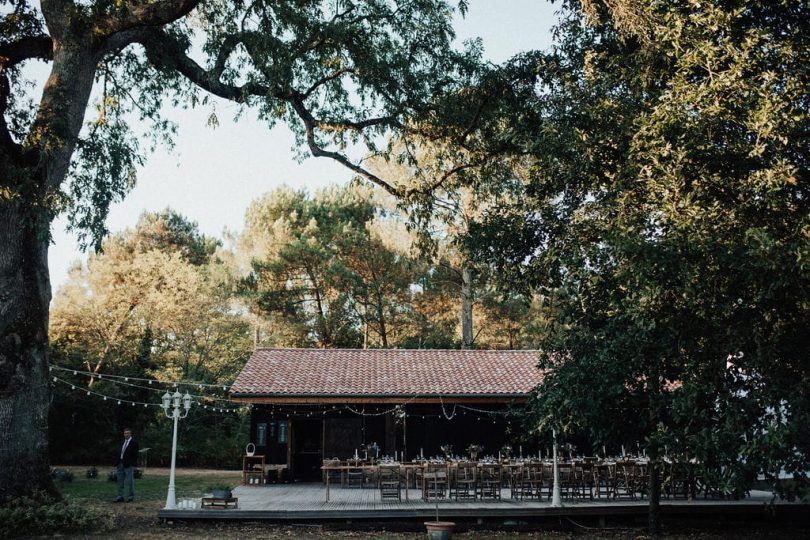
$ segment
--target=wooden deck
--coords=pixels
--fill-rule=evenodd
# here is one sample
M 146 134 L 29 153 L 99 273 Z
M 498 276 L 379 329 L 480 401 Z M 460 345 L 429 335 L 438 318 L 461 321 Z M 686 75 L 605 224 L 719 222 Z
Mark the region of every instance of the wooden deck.
M 238 509 L 189 509 L 161 510 L 158 517 L 166 519 L 269 520 L 325 520 L 409 520 L 435 517 L 435 503 L 422 501 L 420 490 L 409 490 L 409 500 L 395 501 L 381 501 L 379 490 L 368 488 L 331 488 L 330 501 L 326 502 L 324 486 L 319 483 L 307 484 L 283 484 L 259 486 L 241 486 L 235 489 L 233 495 L 239 499 Z M 522 501 L 510 499 L 509 489 L 503 489 L 501 501 L 439 501 L 439 511 L 442 519 L 522 518 L 539 518 L 557 516 L 643 516 L 647 509 L 647 500 L 600 500 L 581 502 L 565 501 L 563 508 L 552 508 L 547 500 Z M 809 512 L 810 505 L 775 501 L 775 508 L 768 505 L 772 498 L 770 492 L 754 491 L 749 498 L 739 501 L 711 500 L 662 500 L 661 511 L 665 514 L 700 515 L 711 514 L 719 515 L 765 513 L 776 511 Z M 178 502 L 184 498 L 179 493 Z

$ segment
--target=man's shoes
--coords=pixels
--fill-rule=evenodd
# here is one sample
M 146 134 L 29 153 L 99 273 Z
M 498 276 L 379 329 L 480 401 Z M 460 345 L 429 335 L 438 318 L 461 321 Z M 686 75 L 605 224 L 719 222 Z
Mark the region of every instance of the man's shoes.
M 125 501 L 128 502 L 133 502 L 134 500 L 134 498 L 129 498 Z
M 124 499 L 121 497 L 119 497 L 112 502 L 116 503 L 120 503 L 124 502 Z

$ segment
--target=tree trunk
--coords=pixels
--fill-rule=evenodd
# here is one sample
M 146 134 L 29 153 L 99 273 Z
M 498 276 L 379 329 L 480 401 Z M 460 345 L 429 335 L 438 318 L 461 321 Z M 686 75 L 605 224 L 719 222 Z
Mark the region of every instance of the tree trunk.
M 656 453 L 656 455 L 651 454 L 648 467 L 649 477 L 648 491 L 649 497 L 648 520 L 648 529 L 650 534 L 654 536 L 660 532 L 659 510 L 660 498 L 660 489 L 661 485 L 660 478 L 660 474 L 661 466 Z
M 660 531 L 660 514 L 659 510 L 661 482 L 660 475 L 661 468 L 660 455 L 660 447 L 655 438 L 651 438 L 648 448 L 649 459 L 648 472 L 648 493 L 649 497 L 648 518 L 648 530 L 651 535 L 657 536 Z M 658 393 L 653 393 L 648 396 L 649 402 L 649 412 L 650 426 L 656 427 L 660 417 L 658 413 L 658 405 L 660 402 L 658 398 Z M 657 391 L 660 392 L 661 379 L 657 369 L 653 368 L 650 379 L 657 383 L 658 387 Z
M 38 153 L 38 163 L 28 165 L 23 174 L 9 161 L 3 160 L 0 169 L 0 186 L 12 192 L 12 197 L 0 197 L 0 502 L 40 489 L 55 493 L 49 471 L 48 440 L 48 412 L 50 396 L 48 366 L 48 315 L 51 293 L 47 256 L 50 239 L 50 224 L 52 217 L 49 200 L 64 181 L 82 124 L 92 88 L 96 60 L 87 46 L 73 45 L 67 39 L 55 47 L 51 74 L 45 85 L 39 110 L 32 127 L 29 143 Z
M 51 297 L 47 260 L 49 240 L 47 216 L 27 216 L 13 203 L 0 199 L 0 503 L 18 495 L 37 489 L 54 492 L 49 472 L 48 447 L 48 410 L 50 397 L 48 367 L 48 309 Z
M 473 314 L 472 310 L 473 290 L 471 273 L 469 268 L 465 263 L 462 267 L 461 274 L 462 274 L 461 295 L 461 307 L 462 349 L 471 349 L 473 346 Z

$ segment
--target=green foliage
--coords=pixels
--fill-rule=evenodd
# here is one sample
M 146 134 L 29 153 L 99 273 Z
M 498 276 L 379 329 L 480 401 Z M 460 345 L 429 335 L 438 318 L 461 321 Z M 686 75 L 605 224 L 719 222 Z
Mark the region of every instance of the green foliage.
M 249 325 L 243 316 L 231 307 L 234 278 L 231 268 L 214 254 L 219 241 L 201 235 L 195 225 L 170 209 L 157 214 L 143 214 L 135 230 L 117 234 L 104 243 L 104 252 L 90 256 L 86 266 L 74 270 L 70 282 L 57 293 L 51 315 L 51 362 L 87 372 L 163 380 L 181 380 L 228 385 L 245 362 L 251 349 Z M 168 462 L 170 431 L 159 408 L 99 406 L 98 396 L 75 400 L 77 389 L 92 387 L 92 391 L 120 399 L 148 403 L 159 403 L 161 390 L 142 388 L 107 379 L 65 375 L 76 388 L 55 385 L 50 418 L 53 458 L 64 463 L 106 462 L 113 458 L 123 425 L 135 426 L 142 448 L 150 448 L 150 463 Z M 187 464 L 206 466 L 234 466 L 234 456 L 240 455 L 247 427 L 242 419 L 220 419 L 221 414 L 205 407 L 223 408 L 223 402 L 202 399 L 181 428 L 201 442 L 190 455 L 180 454 Z M 225 391 L 206 393 L 223 400 Z M 192 393 L 200 393 L 193 384 Z
M 28 497 L 18 497 L 0 507 L 0 537 L 13 538 L 23 536 L 61 533 L 105 533 L 111 531 L 114 525 L 112 516 L 77 502 L 56 499 L 40 492 Z
M 258 309 L 284 324 L 293 338 L 290 344 L 300 346 L 361 347 L 365 341 L 370 346 L 390 347 L 400 338 L 398 326 L 410 296 L 410 286 L 415 279 L 416 262 L 386 245 L 374 225 L 380 210 L 349 189 L 327 191 L 311 198 L 304 193 L 282 188 L 255 202 L 248 212 L 248 226 L 242 240 L 243 249 L 253 255 L 253 271 L 245 281 L 245 289 Z
M 168 208 L 162 211 L 154 213 L 144 212 L 141 216 L 131 238 L 127 240 L 136 251 L 145 253 L 154 249 L 169 253 L 179 253 L 186 262 L 196 266 L 200 266 L 210 262 L 216 250 L 222 243 L 217 239 L 205 236 L 199 232 L 197 223 L 188 220 L 183 216 L 172 209 Z
M 804 486 L 810 466 L 808 383 L 810 379 L 804 343 L 810 305 L 808 175 L 808 67 L 808 11 L 803 2 L 698 4 L 693 2 L 654 3 L 642 11 L 623 10 L 633 3 L 591 3 L 589 25 L 576 10 L 563 17 L 553 50 L 520 56 L 504 67 L 507 74 L 533 69 L 537 94 L 515 108 L 539 120 L 535 126 L 521 125 L 520 141 L 526 158 L 514 174 L 523 181 L 524 199 L 490 208 L 471 228 L 470 249 L 505 282 L 543 288 L 548 326 L 541 366 L 549 370 L 535 398 L 536 421 L 595 444 L 641 443 L 655 459 L 662 453 L 698 460 L 726 494 L 744 493 L 758 473 L 774 482 L 785 471 Z M 510 128 L 496 136 L 515 142 L 516 132 Z

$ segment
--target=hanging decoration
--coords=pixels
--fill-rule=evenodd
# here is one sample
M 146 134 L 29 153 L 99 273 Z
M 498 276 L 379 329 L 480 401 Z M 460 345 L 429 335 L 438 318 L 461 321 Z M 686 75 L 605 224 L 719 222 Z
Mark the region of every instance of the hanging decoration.
M 78 388 L 75 384 L 55 376 L 52 376 L 52 382 L 61 384 L 69 388 L 73 391 L 77 391 L 83 393 L 87 396 L 93 396 L 100 397 L 105 401 L 110 400 L 115 401 L 117 405 L 123 405 L 149 407 L 160 407 L 161 403 L 154 403 L 131 400 L 108 395 L 97 391 L 85 388 Z M 214 412 L 229 413 L 237 413 L 243 409 L 243 407 L 231 408 L 208 406 L 201 402 L 195 400 L 194 404 Z

